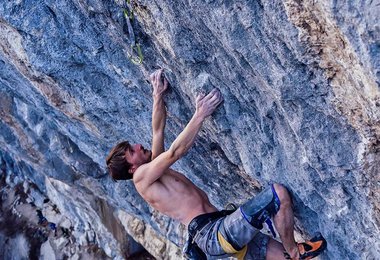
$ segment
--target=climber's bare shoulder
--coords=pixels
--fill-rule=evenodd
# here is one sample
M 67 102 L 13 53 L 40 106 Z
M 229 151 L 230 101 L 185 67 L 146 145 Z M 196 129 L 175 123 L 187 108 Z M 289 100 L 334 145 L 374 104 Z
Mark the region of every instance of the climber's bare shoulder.
M 175 219 L 186 225 L 195 217 L 201 214 L 212 212 L 217 210 L 209 201 L 207 195 L 200 189 L 193 184 L 188 178 L 176 171 L 169 168 L 156 180 L 148 185 L 144 181 L 144 177 L 149 174 L 149 167 L 144 167 L 144 164 L 135 171 L 136 176 L 133 178 L 137 190 L 142 197 L 154 208 L 162 213 Z

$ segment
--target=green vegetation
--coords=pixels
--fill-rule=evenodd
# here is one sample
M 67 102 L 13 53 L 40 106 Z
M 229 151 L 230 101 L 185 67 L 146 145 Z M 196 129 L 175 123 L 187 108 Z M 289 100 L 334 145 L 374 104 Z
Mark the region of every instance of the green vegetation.
M 142 51 L 140 45 L 136 40 L 133 29 L 132 24 L 133 23 L 135 18 L 134 14 L 133 7 L 130 0 L 126 0 L 126 2 L 127 8 L 124 8 L 124 16 L 126 20 L 128 27 L 128 31 L 131 43 L 130 48 L 128 52 L 128 57 L 133 63 L 137 65 L 142 64 L 143 60 L 143 56 Z

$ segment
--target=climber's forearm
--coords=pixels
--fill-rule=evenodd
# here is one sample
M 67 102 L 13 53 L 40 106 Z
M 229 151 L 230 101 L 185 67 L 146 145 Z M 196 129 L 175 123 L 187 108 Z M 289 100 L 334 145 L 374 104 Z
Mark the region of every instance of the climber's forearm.
M 185 128 L 180 134 L 174 141 L 170 147 L 169 149 L 175 158 L 175 160 L 177 160 L 183 156 L 192 146 L 201 127 L 205 118 L 204 116 L 199 114 L 200 113 L 195 113 Z
M 166 110 L 165 103 L 163 99 L 162 94 L 156 94 L 158 95 L 153 95 L 153 101 L 152 124 L 153 137 L 152 144 L 152 160 L 155 158 L 164 151 L 164 132 L 166 121 Z

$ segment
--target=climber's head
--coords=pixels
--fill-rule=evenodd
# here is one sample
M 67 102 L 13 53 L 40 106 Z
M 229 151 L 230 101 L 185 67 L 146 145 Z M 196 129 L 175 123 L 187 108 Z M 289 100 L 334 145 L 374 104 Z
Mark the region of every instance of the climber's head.
M 123 141 L 115 146 L 108 155 L 106 159 L 107 166 L 110 174 L 113 180 L 125 180 L 132 179 L 134 173 L 137 168 L 143 164 L 148 163 L 151 159 L 152 154 L 150 150 L 145 149 L 141 144 L 130 145 L 128 141 Z

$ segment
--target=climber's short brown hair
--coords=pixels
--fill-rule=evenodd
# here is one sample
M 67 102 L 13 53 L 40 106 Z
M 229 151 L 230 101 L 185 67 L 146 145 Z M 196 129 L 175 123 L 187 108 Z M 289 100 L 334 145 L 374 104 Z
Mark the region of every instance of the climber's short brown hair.
M 130 147 L 130 145 L 128 141 L 124 141 L 114 146 L 116 147 L 113 147 L 106 159 L 107 168 L 111 177 L 114 181 L 119 180 L 125 180 L 132 179 L 133 175 L 128 173 L 128 171 L 131 165 L 128 163 L 125 157 L 125 153 Z

